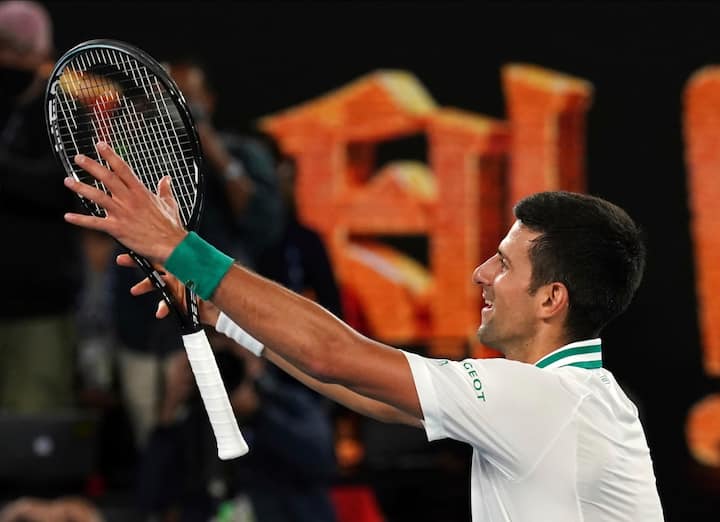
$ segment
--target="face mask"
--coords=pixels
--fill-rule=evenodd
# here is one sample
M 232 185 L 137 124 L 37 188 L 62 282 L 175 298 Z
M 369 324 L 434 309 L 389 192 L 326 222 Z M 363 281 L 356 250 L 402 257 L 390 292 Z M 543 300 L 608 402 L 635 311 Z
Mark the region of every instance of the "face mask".
M 23 93 L 33 82 L 36 73 L 32 70 L 28 70 L 3 67 L 0 67 L 0 100 L 5 101 L 13 100 Z

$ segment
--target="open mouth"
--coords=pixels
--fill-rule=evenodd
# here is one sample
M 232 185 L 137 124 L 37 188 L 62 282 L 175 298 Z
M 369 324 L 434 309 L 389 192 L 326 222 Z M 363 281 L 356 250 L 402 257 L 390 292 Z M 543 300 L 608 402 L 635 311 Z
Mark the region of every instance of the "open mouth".
M 483 296 L 483 297 L 485 305 L 483 308 L 483 310 L 489 310 L 493 309 L 493 302 L 490 300 L 484 295 Z

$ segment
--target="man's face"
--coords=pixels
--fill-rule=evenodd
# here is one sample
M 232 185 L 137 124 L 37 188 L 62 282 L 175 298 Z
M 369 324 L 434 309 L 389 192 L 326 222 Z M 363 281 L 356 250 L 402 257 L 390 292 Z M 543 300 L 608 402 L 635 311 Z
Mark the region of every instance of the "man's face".
M 537 310 L 537 298 L 529 294 L 532 272 L 529 250 L 532 240 L 538 237 L 540 233 L 531 231 L 520 222 L 516 221 L 498 247 L 498 252 L 474 270 L 473 281 L 482 286 L 485 305 L 482 311 L 482 321 L 477 333 L 478 337 L 481 342 L 506 354 L 510 351 L 518 351 L 534 337 L 538 325 Z
M 172 77 L 188 102 L 193 108 L 202 112 L 204 117 L 209 116 L 212 112 L 213 108 L 212 99 L 207 89 L 205 82 L 205 75 L 203 71 L 197 67 L 181 64 L 170 67 L 170 73 Z

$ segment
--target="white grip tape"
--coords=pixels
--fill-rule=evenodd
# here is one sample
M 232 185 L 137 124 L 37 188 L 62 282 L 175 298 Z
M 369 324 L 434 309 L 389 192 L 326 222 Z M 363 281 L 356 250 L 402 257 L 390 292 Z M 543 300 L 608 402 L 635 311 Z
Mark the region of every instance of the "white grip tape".
M 262 354 L 264 348 L 263 344 L 249 334 L 226 315 L 224 313 L 220 312 L 216 323 L 215 330 L 233 340 L 258 357 Z
M 182 336 L 188 358 L 205 407 L 216 438 L 219 459 L 226 460 L 235 458 L 246 454 L 249 449 L 238 426 L 213 353 L 204 331 L 197 332 Z

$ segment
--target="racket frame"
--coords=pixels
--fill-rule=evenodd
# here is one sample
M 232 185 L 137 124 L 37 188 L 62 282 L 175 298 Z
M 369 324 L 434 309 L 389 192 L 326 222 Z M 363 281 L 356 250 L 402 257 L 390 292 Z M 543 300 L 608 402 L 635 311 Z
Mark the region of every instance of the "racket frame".
M 238 426 L 211 347 L 199 321 L 197 297 L 191 288 L 186 286 L 185 298 L 186 314 L 182 311 L 161 275 L 149 261 L 123 245 L 133 259 L 161 293 L 169 308 L 180 322 L 183 342 L 218 445 L 218 456 L 224 460 L 235 458 L 248 453 L 248 447 Z M 154 74 L 167 91 L 186 128 L 192 147 L 197 187 L 194 206 L 185 226 L 189 231 L 198 227 L 204 202 L 204 178 L 201 171 L 202 151 L 193 120 L 184 97 L 173 80 L 152 57 L 143 51 L 123 42 L 112 40 L 92 40 L 73 47 L 59 59 L 50 77 L 46 91 L 45 113 L 48 132 L 56 156 L 68 174 L 78 178 L 68 154 L 64 151 L 55 109 L 55 92 L 59 87 L 60 73 L 73 58 L 88 50 L 107 49 L 127 54 Z M 89 214 L 99 216 L 90 202 L 80 198 Z
M 55 156 L 62 165 L 66 173 L 78 179 L 69 154 L 65 152 L 58 122 L 57 113 L 56 91 L 59 87 L 60 78 L 68 65 L 76 58 L 87 51 L 104 49 L 124 53 L 148 69 L 158 80 L 166 90 L 186 129 L 193 155 L 197 186 L 195 196 L 195 203 L 185 226 L 186 230 L 197 230 L 204 206 L 205 180 L 202 170 L 203 157 L 201 145 L 190 110 L 182 93 L 174 81 L 156 60 L 143 50 L 124 42 L 110 39 L 95 39 L 78 44 L 63 54 L 56 64 L 48 80 L 45 95 L 45 111 L 46 125 Z M 161 293 L 169 308 L 179 322 L 183 334 L 194 333 L 202 328 L 199 319 L 197 300 L 192 289 L 186 287 L 185 298 L 186 313 L 182 313 L 182 307 L 168 290 L 162 276 L 148 260 L 122 245 L 139 267 Z M 101 217 L 87 199 L 80 197 L 83 206 L 90 214 Z

